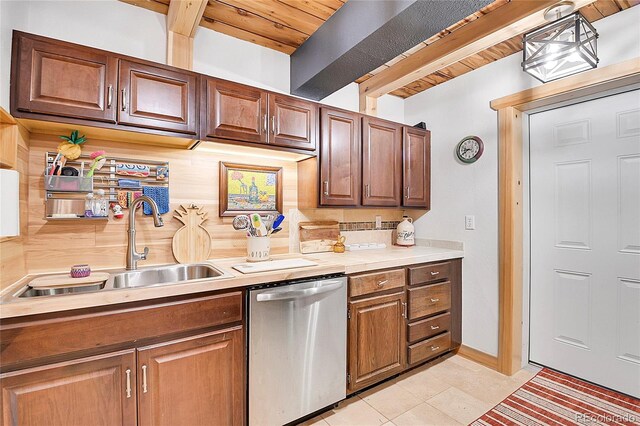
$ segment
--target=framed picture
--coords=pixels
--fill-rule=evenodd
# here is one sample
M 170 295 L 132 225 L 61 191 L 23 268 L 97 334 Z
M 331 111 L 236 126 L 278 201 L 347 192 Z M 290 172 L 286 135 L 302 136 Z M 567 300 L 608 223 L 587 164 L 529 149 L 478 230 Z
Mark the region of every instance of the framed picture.
M 261 213 L 282 213 L 282 168 L 220 162 L 219 217 L 225 217 L 254 212 Z

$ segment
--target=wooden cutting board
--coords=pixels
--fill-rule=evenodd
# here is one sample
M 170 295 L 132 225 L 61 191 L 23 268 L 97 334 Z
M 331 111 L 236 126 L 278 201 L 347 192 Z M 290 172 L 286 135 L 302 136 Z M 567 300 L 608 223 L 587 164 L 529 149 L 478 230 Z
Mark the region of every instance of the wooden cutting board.
M 231 267 L 245 274 L 271 271 L 278 270 L 298 268 L 302 267 L 317 266 L 318 263 L 305 259 L 283 259 L 279 260 L 260 262 L 250 262 L 234 265 Z
M 69 287 L 103 282 L 109 279 L 110 275 L 108 273 L 98 272 L 93 272 L 90 276 L 81 278 L 74 278 L 67 274 L 52 275 L 34 278 L 28 285 L 33 288 L 52 288 Z
M 340 234 L 339 225 L 337 221 L 314 221 L 310 222 L 299 222 L 300 238 L 300 251 L 304 254 L 308 253 L 329 252 L 333 251 L 333 247 L 337 241 Z
M 172 243 L 172 249 L 174 257 L 179 263 L 197 263 L 208 259 L 211 249 L 211 237 L 208 231 L 202 225 L 207 219 L 207 213 L 203 211 L 201 207 L 192 204 L 188 206 L 182 205 L 176 211 L 174 217 L 184 224 L 174 235 Z

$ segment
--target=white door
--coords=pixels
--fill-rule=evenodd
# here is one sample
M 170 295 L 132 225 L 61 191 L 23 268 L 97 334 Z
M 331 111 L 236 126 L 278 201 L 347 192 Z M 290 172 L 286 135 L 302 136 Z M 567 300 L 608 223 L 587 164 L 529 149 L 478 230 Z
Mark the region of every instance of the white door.
M 530 310 L 530 360 L 534 362 L 640 398 L 640 90 L 628 92 L 530 115 L 531 277 Z

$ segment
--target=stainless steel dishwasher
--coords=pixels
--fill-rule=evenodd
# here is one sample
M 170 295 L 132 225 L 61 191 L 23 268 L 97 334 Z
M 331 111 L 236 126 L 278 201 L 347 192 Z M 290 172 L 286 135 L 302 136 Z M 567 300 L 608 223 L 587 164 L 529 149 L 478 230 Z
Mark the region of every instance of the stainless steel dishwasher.
M 286 283 L 282 285 L 250 289 L 249 294 L 249 331 L 248 406 L 250 426 L 272 426 L 286 424 L 344 399 L 346 395 L 346 329 L 347 291 L 346 276 L 334 277 Z

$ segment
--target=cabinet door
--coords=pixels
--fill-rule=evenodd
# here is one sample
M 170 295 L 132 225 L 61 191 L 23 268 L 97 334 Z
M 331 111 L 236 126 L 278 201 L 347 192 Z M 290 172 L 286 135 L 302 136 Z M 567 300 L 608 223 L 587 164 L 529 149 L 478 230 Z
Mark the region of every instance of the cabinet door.
M 317 104 L 310 102 L 290 97 L 277 94 L 269 94 L 270 135 L 268 143 L 278 146 L 314 151 L 316 147 L 317 119 Z
M 35 113 L 115 123 L 115 95 L 117 75 L 117 59 L 109 54 L 88 48 L 69 46 L 63 43 L 57 44 L 53 42 L 34 39 L 21 35 L 18 40 L 19 47 L 13 46 L 18 51 L 14 55 L 12 82 L 16 84 L 13 104 L 17 110 Z
M 2 392 L 0 396 L 2 409 L 2 424 L 26 426 L 59 425 L 136 425 L 135 355 L 134 350 L 120 352 L 8 373 L 0 376 Z
M 402 152 L 401 125 L 369 117 L 363 117 L 362 122 L 363 133 L 362 138 L 363 195 L 362 204 L 366 206 L 401 206 Z
M 403 206 L 430 209 L 430 132 L 420 129 L 408 127 L 403 127 Z
M 335 206 L 354 206 L 359 204 L 360 194 L 360 131 L 359 114 L 325 108 L 321 108 L 320 124 L 321 128 L 320 177 L 320 204 Z
M 268 143 L 267 93 L 256 88 L 206 77 L 205 84 L 206 97 L 205 102 L 205 116 L 203 120 L 203 135 L 208 138 L 219 138 L 258 143 Z
M 119 124 L 123 124 L 189 134 L 197 134 L 197 76 L 193 73 L 175 71 L 121 60 L 119 66 L 119 88 L 118 119 Z
M 403 370 L 405 363 L 405 324 L 404 313 L 406 309 L 405 298 L 405 292 L 397 294 L 378 296 L 356 301 L 349 301 L 349 309 L 350 315 L 348 329 L 348 367 L 351 380 L 347 389 L 352 392 L 372 384 Z
M 142 348 L 138 350 L 138 368 L 139 426 L 154 425 L 242 425 L 243 421 L 245 390 L 244 381 L 244 362 L 243 335 L 241 326 Z

